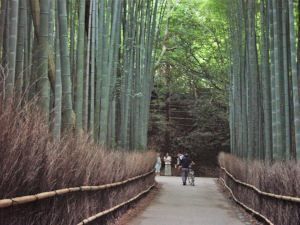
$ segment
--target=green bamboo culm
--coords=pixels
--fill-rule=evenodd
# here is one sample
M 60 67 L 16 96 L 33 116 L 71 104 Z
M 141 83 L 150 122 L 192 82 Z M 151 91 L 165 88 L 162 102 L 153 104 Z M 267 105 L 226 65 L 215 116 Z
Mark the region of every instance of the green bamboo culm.
M 59 20 L 58 22 L 57 4 L 58 0 L 56 0 L 56 14 L 55 19 L 56 17 L 55 28 L 55 56 L 55 67 L 56 65 L 55 72 L 55 95 L 54 122 L 53 133 L 55 138 L 59 140 L 61 135 L 61 115 L 62 95 L 61 74 L 61 60 L 60 56 L 59 31 L 59 24 L 58 26 Z
M 32 100 L 38 99 L 43 113 L 49 120 L 54 137 L 59 139 L 63 132 L 74 127 L 77 134 L 84 130 L 90 134 L 90 140 L 96 143 L 100 142 L 109 147 L 121 147 L 127 150 L 132 149 L 146 149 L 150 101 L 150 94 L 153 86 L 154 64 L 154 55 L 156 50 L 159 26 L 156 25 L 156 13 L 160 11 L 160 21 L 162 21 L 164 9 L 159 10 L 160 6 L 164 8 L 166 1 L 161 4 L 158 0 L 88 0 L 61 0 L 53 1 L 49 0 L 7 1 L 1 0 L 0 35 L 2 66 L 7 74 L 5 98 L 7 107 L 14 98 L 21 105 Z
M 85 85 L 84 100 L 85 98 L 84 104 L 83 123 L 83 125 L 84 131 L 88 132 L 89 127 L 88 129 L 89 107 L 89 97 L 90 77 L 90 73 L 91 49 L 91 45 L 92 25 L 92 20 L 93 4 L 93 0 L 90 0 L 89 2 L 90 6 L 89 11 L 88 30 L 87 41 L 87 49 L 86 66 L 85 81 Z
M 107 68 L 107 72 L 104 71 L 103 78 L 102 83 L 103 81 L 101 96 L 102 101 L 101 102 L 100 126 L 100 142 L 102 142 L 105 146 L 107 142 L 107 135 L 108 115 L 108 111 L 110 87 L 110 79 L 109 75 L 112 73 L 113 69 L 113 54 L 114 44 L 115 40 L 114 39 L 116 30 L 117 20 L 117 16 L 119 4 L 119 0 L 115 0 L 113 6 L 112 24 L 111 27 L 111 36 L 109 52 L 108 57 L 105 58 L 108 62 Z M 106 33 L 108 36 L 108 28 L 109 24 L 107 22 L 106 24 Z M 110 7 L 108 2 L 108 12 L 110 11 Z M 109 14 L 105 16 L 110 16 L 110 12 Z M 110 59 L 109 61 L 107 60 Z M 103 103 L 103 108 L 102 106 Z
M 15 81 L 15 98 L 19 103 L 21 100 L 22 92 L 23 72 L 24 66 L 23 68 L 24 62 L 24 52 L 23 54 L 24 49 L 25 37 L 26 16 L 26 1 L 21 1 L 19 4 L 19 13 L 18 17 L 19 17 L 18 23 L 18 27 L 17 48 L 16 60 Z
M 77 58 L 77 68 L 76 72 L 77 82 L 75 93 L 75 105 L 76 123 L 76 127 L 75 129 L 77 133 L 81 133 L 79 132 L 82 131 L 82 122 L 83 100 L 83 85 L 84 63 L 84 46 L 85 24 L 85 0 L 80 0 L 79 8 L 79 28 L 78 33 Z
M 3 10 L 5 10 L 4 17 L 3 36 L 2 51 L 1 60 L 2 58 L 2 65 L 1 65 L 4 69 L 4 73 L 7 74 L 8 74 L 8 65 L 7 67 L 8 61 L 9 43 L 9 26 L 10 10 L 9 12 L 10 6 L 10 2 L 8 2 L 6 3 L 6 7 L 5 9 L 1 8 L 1 12 L 3 12 Z M 1 90 L 2 92 L 6 89 L 6 85 L 5 87 L 1 86 Z M 1 82 L 3 82 L 4 78 L 2 76 L 1 78 Z M 4 8 L 4 3 L 3 6 Z M 2 5 L 1 6 L 2 8 Z M 1 14 L 2 16 L 2 13 Z
M 291 59 L 292 78 L 293 96 L 293 102 L 294 114 L 295 134 L 296 153 L 294 157 L 298 160 L 299 158 L 300 160 L 300 115 L 299 98 L 299 94 L 297 76 L 296 52 L 295 33 L 293 23 L 294 25 L 293 4 L 293 0 L 288 0 L 289 6 L 289 21 L 290 27 L 289 25 L 290 37 L 290 45 L 291 51 L 290 49 Z
M 289 80 L 289 71 L 288 50 L 288 41 L 289 41 L 286 33 L 287 29 L 287 14 L 288 4 L 286 1 L 282 1 L 283 6 L 281 7 L 283 8 L 282 13 L 282 25 L 283 47 L 283 84 L 284 104 L 285 134 L 285 154 L 281 157 L 283 157 L 283 160 L 289 161 L 291 157 L 291 136 L 290 115 L 290 101 Z
M 18 0 L 17 0 L 12 0 L 10 1 L 9 24 L 9 35 L 8 64 L 8 75 L 5 82 L 6 86 L 6 90 L 5 101 L 6 107 L 8 106 L 13 99 L 14 82 L 15 78 L 16 55 L 17 45 L 18 20 L 19 2 Z
M 6 12 L 7 6 L 7 2 L 9 1 L 5 0 L 1 0 L 1 8 L 0 23 L 0 50 L 3 46 L 3 39 L 5 24 Z
M 95 104 L 95 121 L 94 119 L 95 125 L 95 132 L 94 130 L 95 136 L 95 138 L 98 142 L 100 135 L 99 136 L 100 122 L 100 113 L 101 93 L 102 82 L 103 68 L 103 54 L 104 38 L 105 18 L 105 1 L 100 1 L 99 15 L 98 24 L 98 38 L 99 36 L 98 45 L 98 50 L 97 57 L 98 61 L 97 66 L 97 71 L 96 94 L 95 99 L 96 97 Z
M 70 61 L 68 47 L 68 32 L 67 13 L 66 0 L 60 0 L 59 2 L 58 0 L 58 5 L 59 31 L 60 40 L 61 61 L 61 65 L 64 65 L 61 67 L 62 81 L 62 130 L 71 129 L 73 124 L 72 121 L 72 103 L 71 92 L 72 88 L 70 74 Z
M 96 43 L 96 1 L 93 1 L 92 4 L 92 26 L 91 33 L 92 31 L 91 48 L 91 65 L 90 84 L 90 94 L 89 121 L 89 129 L 90 139 L 93 143 L 94 139 L 94 110 L 95 94 L 94 96 L 95 88 L 94 86 L 95 82 L 95 67 Z
M 39 50 L 38 52 L 39 56 L 38 62 L 37 87 L 37 91 L 39 94 L 42 108 L 45 115 L 49 116 L 49 92 L 48 87 L 49 83 L 48 78 L 48 41 L 49 25 L 48 27 L 49 19 L 49 1 L 47 0 L 41 0 L 40 3 L 40 21 L 39 44 Z
M 278 47 L 279 49 L 278 32 L 277 11 L 276 1 L 272 0 L 273 6 L 273 17 L 274 37 L 274 55 L 275 75 L 275 95 L 276 115 L 276 120 L 277 140 L 277 148 L 275 152 L 273 153 L 275 159 L 278 159 L 282 156 L 283 152 L 282 139 L 283 133 L 282 135 L 281 116 L 281 106 L 280 89 L 280 85 L 279 74 L 280 76 L 279 69 L 279 52 Z
M 261 22 L 261 52 L 262 68 L 261 68 L 263 79 L 262 77 L 263 87 L 263 94 L 264 116 L 264 125 L 265 147 L 265 159 L 269 161 L 272 159 L 272 136 L 271 115 L 271 108 L 270 104 L 271 100 L 270 88 L 270 84 L 269 61 L 269 52 L 267 48 L 267 39 L 268 37 L 265 30 L 266 30 L 266 20 L 265 1 L 263 0 L 260 2 Z

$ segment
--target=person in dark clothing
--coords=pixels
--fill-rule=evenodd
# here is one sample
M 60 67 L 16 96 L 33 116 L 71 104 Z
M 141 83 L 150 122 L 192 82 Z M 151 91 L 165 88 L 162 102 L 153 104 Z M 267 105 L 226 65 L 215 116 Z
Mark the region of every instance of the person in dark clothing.
M 194 163 L 188 156 L 188 154 L 185 154 L 183 158 L 181 159 L 181 163 L 182 167 L 181 172 L 182 177 L 183 185 L 186 185 L 187 176 L 189 171 L 189 167 L 191 164 L 195 164 Z

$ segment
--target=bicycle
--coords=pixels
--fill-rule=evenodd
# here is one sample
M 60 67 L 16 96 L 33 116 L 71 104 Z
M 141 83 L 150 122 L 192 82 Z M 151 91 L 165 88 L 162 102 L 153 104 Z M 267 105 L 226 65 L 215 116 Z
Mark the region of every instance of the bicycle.
M 188 177 L 188 181 L 190 185 L 194 186 L 195 181 L 194 170 L 192 169 L 192 165 L 190 165 L 189 168 Z

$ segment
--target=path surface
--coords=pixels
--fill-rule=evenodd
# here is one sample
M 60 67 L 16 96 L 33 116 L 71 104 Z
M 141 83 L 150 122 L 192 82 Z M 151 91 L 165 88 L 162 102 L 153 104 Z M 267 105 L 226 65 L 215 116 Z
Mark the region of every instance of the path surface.
M 224 197 L 218 190 L 215 181 L 217 179 L 209 178 L 195 178 L 195 186 L 188 185 L 184 186 L 182 184 L 181 177 L 169 177 L 161 176 L 156 178 L 156 181 L 162 184 L 162 190 L 160 190 L 158 195 L 150 206 L 136 218 L 132 221 L 131 225 L 193 225 L 191 224 L 200 225 L 240 225 L 244 224 L 239 219 L 231 206 Z

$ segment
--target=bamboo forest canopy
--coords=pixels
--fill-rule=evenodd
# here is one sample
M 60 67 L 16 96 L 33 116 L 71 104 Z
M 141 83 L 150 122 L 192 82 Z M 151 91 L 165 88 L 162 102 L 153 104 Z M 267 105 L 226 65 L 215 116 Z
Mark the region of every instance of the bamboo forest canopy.
M 0 27 L 1 69 L 0 81 L 2 85 L 0 92 L 8 108 L 12 102 L 22 105 L 36 99 L 41 107 L 44 115 L 50 122 L 54 137 L 59 138 L 64 131 L 74 129 L 77 134 L 84 131 L 89 133 L 91 141 L 98 142 L 110 147 L 118 146 L 124 149 L 145 149 L 147 144 L 147 133 L 150 98 L 153 82 L 155 45 L 165 7 L 165 1 L 149 0 L 1 0 Z
M 191 92 L 196 99 L 201 96 L 201 92 L 204 90 L 214 95 L 214 99 L 220 103 L 224 103 L 228 104 L 228 68 L 229 58 L 227 58 L 228 52 L 228 35 L 227 10 L 225 1 L 209 0 L 172 0 L 170 6 L 170 12 L 165 13 L 158 49 L 167 49 L 160 62 L 155 75 L 155 81 L 158 87 L 164 83 L 165 66 L 170 63 L 171 71 L 170 69 L 171 88 L 172 96 L 181 93 L 188 96 Z M 168 30 L 166 28 L 167 20 L 169 20 Z
M 180 152 L 188 152 L 194 159 L 210 168 L 214 167 L 218 151 L 229 151 L 230 145 L 228 114 L 228 66 L 230 62 L 228 45 L 229 39 L 229 28 L 227 20 L 227 12 L 228 8 L 224 1 L 214 0 L 168 0 L 158 42 L 158 51 L 156 64 L 154 92 L 151 111 L 149 135 L 153 148 L 174 154 Z
M 281 160 L 300 159 L 300 126 L 299 91 L 300 57 L 300 31 L 299 27 L 300 5 L 292 0 L 228 0 L 228 18 L 230 29 L 230 50 L 231 64 L 229 68 L 230 94 L 230 111 L 231 145 L 232 152 L 236 155 L 250 159 Z
M 249 159 L 276 160 L 300 159 L 300 112 L 299 105 L 300 61 L 300 31 L 299 27 L 300 5 L 292 0 L 193 0 L 172 0 L 167 14 L 164 18 L 165 32 L 161 32 L 159 48 L 165 51 L 155 76 L 156 89 L 167 96 L 174 96 L 180 91 L 187 96 L 186 101 L 193 97 L 200 102 L 200 106 L 205 103 L 205 93 L 210 93 L 213 104 L 225 104 L 229 105 L 228 116 L 230 123 L 230 132 L 231 152 L 235 155 Z
M 145 149 L 147 145 L 147 136 L 151 93 L 153 86 L 158 96 L 162 95 L 167 100 L 177 95 L 184 100 L 195 99 L 196 105 L 213 105 L 215 113 L 224 120 L 230 119 L 230 140 L 232 154 L 249 159 L 257 158 L 270 161 L 276 160 L 300 159 L 300 112 L 299 105 L 300 61 L 300 31 L 299 27 L 300 5 L 292 0 L 41 0 L 1 0 L 0 27 L 0 42 L 1 64 L 0 88 L 1 97 L 8 107 L 14 105 L 23 106 L 32 101 L 38 102 L 47 120 L 54 137 L 59 138 L 64 131 L 74 129 L 75 133 L 85 132 L 89 133 L 91 141 L 110 147 L 119 147 L 125 149 Z

